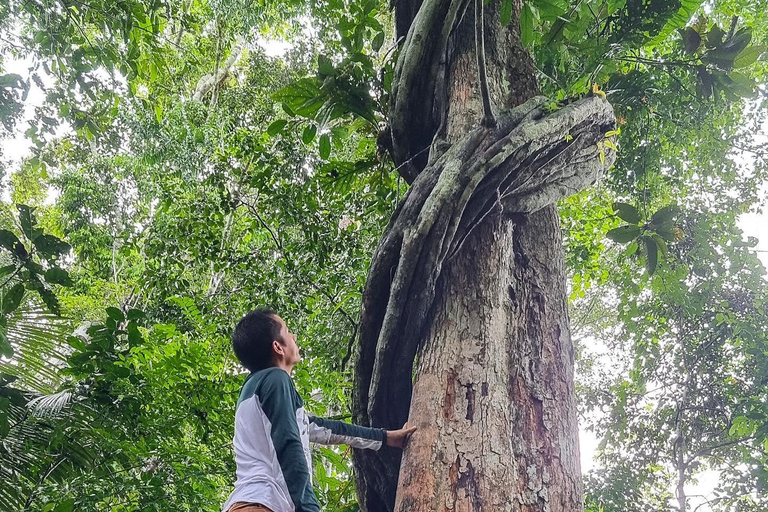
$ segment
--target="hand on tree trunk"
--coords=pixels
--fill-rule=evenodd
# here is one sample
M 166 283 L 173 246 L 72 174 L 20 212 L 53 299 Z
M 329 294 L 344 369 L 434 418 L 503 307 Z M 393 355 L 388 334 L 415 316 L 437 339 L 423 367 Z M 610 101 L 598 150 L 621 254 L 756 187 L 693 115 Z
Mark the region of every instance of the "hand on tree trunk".
M 395 447 L 402 449 L 407 445 L 408 440 L 413 432 L 418 428 L 416 427 L 408 427 L 407 422 L 402 429 L 397 430 L 387 431 L 386 436 L 386 443 L 388 446 Z

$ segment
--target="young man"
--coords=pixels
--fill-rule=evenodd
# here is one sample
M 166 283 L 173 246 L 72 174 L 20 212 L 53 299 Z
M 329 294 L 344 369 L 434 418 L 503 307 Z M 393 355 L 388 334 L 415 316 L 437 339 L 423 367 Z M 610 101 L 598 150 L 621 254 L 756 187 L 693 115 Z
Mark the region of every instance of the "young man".
M 237 324 L 232 337 L 233 350 L 243 366 L 251 372 L 243 386 L 236 409 L 234 443 L 237 477 L 234 490 L 223 508 L 224 512 L 319 512 L 320 508 L 314 494 L 310 475 L 311 457 L 309 442 L 328 444 L 344 444 L 357 448 L 378 450 L 383 444 L 402 448 L 415 427 L 391 431 L 363 427 L 307 415 L 290 377 L 291 370 L 301 359 L 295 335 L 289 332 L 285 322 L 271 310 L 259 309 L 249 313 Z

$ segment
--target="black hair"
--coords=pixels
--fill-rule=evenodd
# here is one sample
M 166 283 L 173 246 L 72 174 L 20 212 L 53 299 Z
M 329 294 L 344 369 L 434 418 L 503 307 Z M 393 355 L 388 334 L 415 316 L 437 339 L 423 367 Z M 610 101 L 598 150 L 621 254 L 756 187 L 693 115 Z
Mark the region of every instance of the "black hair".
M 261 308 L 252 311 L 245 315 L 237 324 L 232 335 L 232 345 L 234 353 L 242 365 L 247 369 L 253 372 L 273 366 L 273 359 L 272 342 L 276 340 L 282 342 L 280 338 L 281 324 L 276 320 L 276 315 L 271 309 Z

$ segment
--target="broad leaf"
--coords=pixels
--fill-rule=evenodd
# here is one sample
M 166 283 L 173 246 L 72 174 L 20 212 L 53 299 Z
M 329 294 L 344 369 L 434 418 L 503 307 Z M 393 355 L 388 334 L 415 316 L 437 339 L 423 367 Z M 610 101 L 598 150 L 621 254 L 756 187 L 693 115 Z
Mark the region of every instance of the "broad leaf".
M 648 272 L 651 277 L 655 272 L 657 267 L 658 261 L 658 254 L 659 250 L 656 241 L 652 237 L 648 236 L 644 236 L 643 240 L 646 256 L 646 268 Z
M 606 236 L 613 241 L 619 243 L 627 243 L 637 238 L 641 232 L 641 228 L 635 225 L 626 225 L 611 230 L 607 232 Z
M 633 206 L 629 204 L 620 202 L 614 202 L 612 206 L 614 211 L 617 212 L 618 217 L 627 222 L 633 224 L 639 223 L 642 217 L 639 211 Z

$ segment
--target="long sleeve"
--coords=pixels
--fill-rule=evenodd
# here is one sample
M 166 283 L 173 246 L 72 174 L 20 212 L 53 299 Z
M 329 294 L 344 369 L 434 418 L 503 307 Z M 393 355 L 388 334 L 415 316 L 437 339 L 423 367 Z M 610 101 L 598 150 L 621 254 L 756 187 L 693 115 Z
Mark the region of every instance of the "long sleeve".
M 386 442 L 386 432 L 384 429 L 364 427 L 339 421 L 311 416 L 309 418 L 309 441 L 316 443 L 329 445 L 336 444 L 344 444 L 354 448 L 379 450 Z
M 270 372 L 264 379 L 258 393 L 262 409 L 271 424 L 271 437 L 280 467 L 294 505 L 297 512 L 319 512 L 320 509 L 312 487 L 309 470 L 303 449 L 296 417 L 295 392 L 289 374 L 279 369 Z

